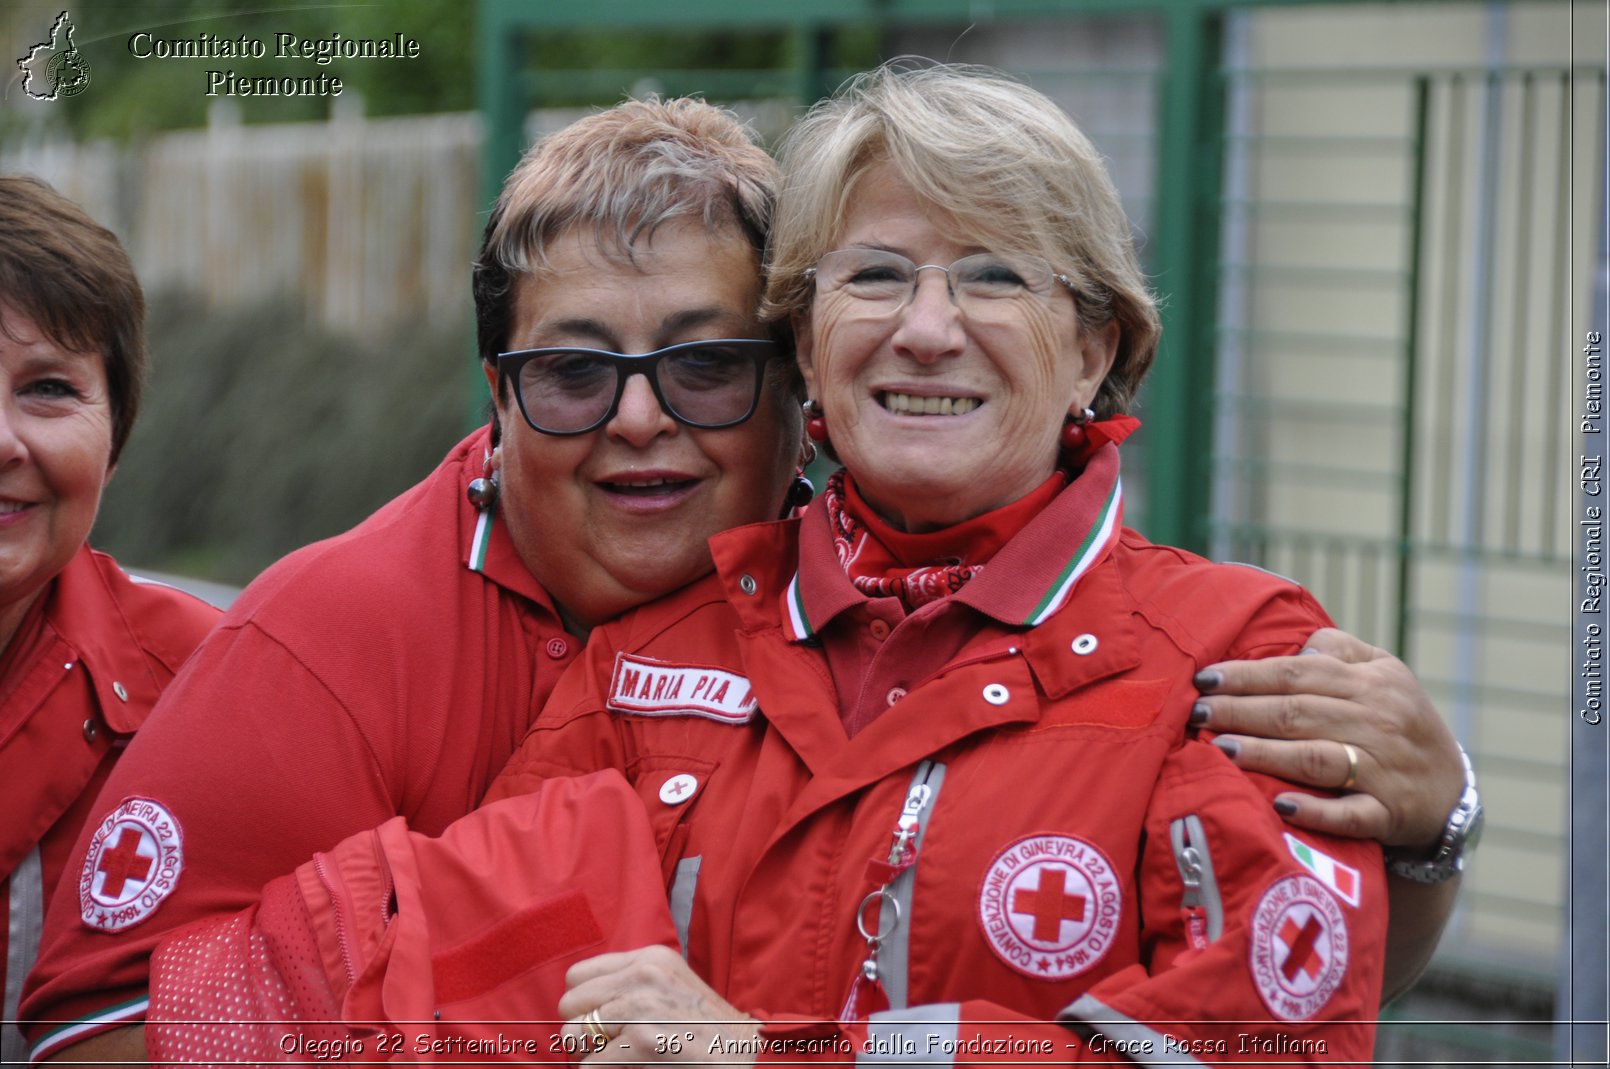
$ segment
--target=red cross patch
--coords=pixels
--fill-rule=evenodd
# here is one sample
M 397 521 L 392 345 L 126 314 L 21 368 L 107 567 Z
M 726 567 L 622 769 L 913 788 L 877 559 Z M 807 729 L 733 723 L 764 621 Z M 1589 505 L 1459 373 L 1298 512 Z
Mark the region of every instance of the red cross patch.
M 117 932 L 144 921 L 173 890 L 182 870 L 182 832 L 176 819 L 162 803 L 139 797 L 126 798 L 101 821 L 92 836 L 79 876 L 81 919 L 88 927 Z
M 1278 1017 L 1289 1021 L 1312 1018 L 1336 991 L 1345 976 L 1349 945 L 1348 931 L 1340 907 L 1321 881 L 1307 875 L 1292 875 L 1277 881 L 1265 892 L 1254 910 L 1249 953 L 1254 983 L 1267 1007 Z
M 1096 846 L 1071 836 L 1037 833 L 1014 842 L 996 856 L 980 885 L 979 922 L 991 950 L 1011 968 L 1037 979 L 1061 981 L 1087 971 L 1103 958 L 1117 934 L 1122 908 L 1122 888 L 1111 862 Z

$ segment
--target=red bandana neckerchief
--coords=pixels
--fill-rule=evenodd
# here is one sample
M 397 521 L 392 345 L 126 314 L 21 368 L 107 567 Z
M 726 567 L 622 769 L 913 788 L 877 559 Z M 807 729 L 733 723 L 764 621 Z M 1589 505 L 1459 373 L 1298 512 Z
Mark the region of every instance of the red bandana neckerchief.
M 839 469 L 829 478 L 822 496 L 841 565 L 857 590 L 871 597 L 899 597 L 909 610 L 952 594 L 983 569 L 986 562 L 1061 492 L 1068 478 L 1060 469 L 1027 496 L 1002 507 L 938 531 L 917 533 L 898 531 L 882 519 L 863 499 L 845 470 Z
M 843 468 L 831 475 L 822 496 L 840 562 L 856 589 L 871 597 L 899 597 L 909 610 L 954 593 L 982 569 L 987 561 L 1058 495 L 1070 479 L 1067 471 L 1060 469 L 1027 496 L 1000 508 L 938 531 L 919 533 L 902 532 L 889 525 L 865 502 Z M 1085 441 L 1075 450 L 1064 450 L 1063 464 L 1077 472 L 1091 454 L 1106 444 L 1119 444 L 1140 426 L 1140 420 L 1125 414 L 1087 423 Z

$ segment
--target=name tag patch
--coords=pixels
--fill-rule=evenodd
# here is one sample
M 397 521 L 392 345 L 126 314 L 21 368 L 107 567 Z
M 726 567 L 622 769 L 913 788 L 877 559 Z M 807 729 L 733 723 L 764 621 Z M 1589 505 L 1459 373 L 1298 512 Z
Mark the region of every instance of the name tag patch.
M 753 719 L 758 703 L 747 677 L 717 667 L 671 663 L 618 652 L 611 681 L 607 708 L 614 711 L 647 716 L 697 716 L 734 724 L 743 724 Z

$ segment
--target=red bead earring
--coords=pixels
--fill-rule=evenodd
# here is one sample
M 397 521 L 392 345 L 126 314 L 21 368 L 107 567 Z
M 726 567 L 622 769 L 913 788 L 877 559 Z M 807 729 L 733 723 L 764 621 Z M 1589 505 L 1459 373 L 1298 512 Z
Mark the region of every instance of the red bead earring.
M 1060 439 L 1062 446 L 1067 450 L 1076 452 L 1082 450 L 1086 441 L 1086 425 L 1094 416 L 1093 410 L 1086 406 L 1079 415 L 1070 417 L 1061 430 Z
M 826 427 L 824 414 L 820 404 L 813 399 L 804 403 L 804 411 L 806 418 L 806 435 L 815 442 L 826 442 L 828 438 L 828 431 Z

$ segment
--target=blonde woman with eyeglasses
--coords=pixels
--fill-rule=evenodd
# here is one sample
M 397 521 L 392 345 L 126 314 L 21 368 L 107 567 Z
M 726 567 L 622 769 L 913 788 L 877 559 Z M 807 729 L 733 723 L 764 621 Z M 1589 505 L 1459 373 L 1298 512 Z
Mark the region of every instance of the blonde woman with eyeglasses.
M 1196 674 L 1213 663 L 1295 653 L 1329 617 L 1301 587 L 1256 569 L 1216 565 L 1125 529 L 1120 447 L 1138 422 L 1127 414 L 1155 350 L 1160 325 L 1115 192 L 1091 143 L 1048 98 L 1005 77 L 970 69 L 884 67 L 813 109 L 787 136 L 780 159 L 786 176 L 768 260 L 767 313 L 794 326 L 810 437 L 844 464 L 802 519 L 740 529 L 712 538 L 716 575 L 595 631 L 581 664 L 565 677 L 492 796 L 512 795 L 601 761 L 627 771 L 650 810 L 686 959 L 663 947 L 602 955 L 572 967 L 559 1008 L 594 1063 L 807 1061 L 912 1064 L 1257 1061 L 1368 1062 L 1379 1003 L 1388 908 L 1380 845 L 1290 828 L 1270 802 L 1285 786 L 1250 778 L 1191 723 Z

